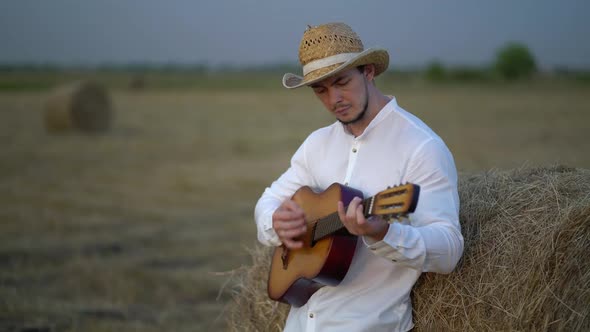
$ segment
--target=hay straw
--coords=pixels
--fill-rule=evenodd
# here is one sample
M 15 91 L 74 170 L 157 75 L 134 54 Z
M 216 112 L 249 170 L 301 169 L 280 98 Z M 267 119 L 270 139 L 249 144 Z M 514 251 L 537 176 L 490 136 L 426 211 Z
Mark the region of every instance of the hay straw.
M 454 273 L 447 275 L 428 273 L 422 275 L 412 293 L 414 311 L 415 331 L 509 331 L 590 331 L 590 206 L 590 170 L 555 166 L 542 168 L 525 168 L 508 171 L 492 171 L 475 174 L 461 174 L 459 186 L 462 230 L 465 240 L 465 252 Z M 235 274 L 233 300 L 228 305 L 228 326 L 230 331 L 276 331 L 282 328 L 289 307 L 272 301 L 266 297 L 266 284 L 271 250 L 257 246 L 252 252 L 253 264 Z
M 590 171 L 557 166 L 549 168 L 519 169 L 508 172 L 495 171 L 462 177 L 460 185 L 462 231 L 465 239 L 465 249 L 463 258 L 455 273 L 450 275 L 424 274 L 413 290 L 414 316 L 418 330 L 440 329 L 462 331 L 503 330 L 527 330 L 544 331 L 548 330 L 583 331 L 590 330 L 589 310 L 590 300 L 590 261 L 587 256 L 590 251 Z
M 235 284 L 232 294 L 232 300 L 227 308 L 228 331 L 238 332 L 247 331 L 280 331 L 284 325 L 285 320 L 289 309 L 288 305 L 278 302 L 269 300 L 266 289 L 272 251 L 269 247 L 256 246 L 249 251 L 253 260 L 252 265 L 239 270 L 236 270 L 232 277 Z
M 81 81 L 57 87 L 46 100 L 44 116 L 46 131 L 54 133 L 75 130 L 92 133 L 104 132 L 110 128 L 113 114 L 112 105 L 108 94 L 106 88 L 96 82 L 86 81 Z

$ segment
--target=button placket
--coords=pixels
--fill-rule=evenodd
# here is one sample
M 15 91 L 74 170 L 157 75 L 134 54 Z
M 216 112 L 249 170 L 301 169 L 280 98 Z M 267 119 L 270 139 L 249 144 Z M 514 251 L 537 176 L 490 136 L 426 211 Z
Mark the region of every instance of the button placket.
M 308 311 L 308 317 L 306 327 L 306 331 L 315 331 L 316 329 L 317 316 L 314 312 L 310 311 Z
M 354 139 L 352 146 L 352 150 L 351 148 L 352 153 L 357 153 L 359 148 L 360 143 L 359 142 L 357 137 L 356 139 Z
M 347 186 L 350 181 L 352 176 L 352 175 L 356 162 L 360 146 L 360 142 L 355 138 L 352 143 L 352 145 L 349 151 L 349 159 L 347 171 L 346 176 L 344 182 Z

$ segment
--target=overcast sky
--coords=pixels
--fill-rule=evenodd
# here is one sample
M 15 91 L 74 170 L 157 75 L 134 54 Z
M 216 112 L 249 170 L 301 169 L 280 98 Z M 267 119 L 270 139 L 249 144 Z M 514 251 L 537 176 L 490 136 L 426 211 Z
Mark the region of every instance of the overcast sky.
M 335 21 L 345 21 L 360 35 L 366 47 L 377 46 L 389 49 L 392 67 L 420 66 L 437 59 L 447 65 L 478 65 L 490 63 L 499 47 L 510 41 L 524 42 L 532 51 L 541 67 L 547 69 L 557 66 L 590 69 L 590 0 L 447 0 L 388 0 L 347 1 L 343 0 L 233 0 L 190 1 L 186 0 L 45 0 L 0 0 L 0 63 L 47 63 L 87 65 L 110 63 L 157 62 L 246 65 L 258 65 L 297 61 L 298 45 L 306 26 Z

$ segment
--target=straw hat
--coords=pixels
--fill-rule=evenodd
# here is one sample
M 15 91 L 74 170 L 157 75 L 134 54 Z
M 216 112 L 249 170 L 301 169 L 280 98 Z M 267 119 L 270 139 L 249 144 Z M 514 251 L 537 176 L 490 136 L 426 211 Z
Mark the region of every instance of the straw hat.
M 389 55 L 385 49 L 377 48 L 364 49 L 362 42 L 356 33 L 347 25 L 343 23 L 329 23 L 314 27 L 310 27 L 304 32 L 299 49 L 299 59 L 303 69 L 303 76 L 290 73 L 283 75 L 283 85 L 290 89 L 312 84 L 342 71 L 362 65 L 375 64 L 375 77 L 387 69 L 389 62 Z

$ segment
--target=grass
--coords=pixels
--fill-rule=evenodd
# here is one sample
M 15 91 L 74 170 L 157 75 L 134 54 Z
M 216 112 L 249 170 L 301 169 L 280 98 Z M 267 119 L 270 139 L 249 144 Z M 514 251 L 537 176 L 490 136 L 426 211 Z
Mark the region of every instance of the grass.
M 246 89 L 243 77 L 236 77 L 226 89 L 222 86 L 224 79 L 217 77 L 180 88 L 170 83 L 155 82 L 145 90 L 131 91 L 124 86 L 124 78 L 114 78 L 112 97 L 117 117 L 109 134 L 90 136 L 74 133 L 50 135 L 42 128 L 43 102 L 50 92 L 45 88 L 29 91 L 3 91 L 0 96 L 0 330 L 47 329 L 54 331 L 183 331 L 218 330 L 224 327 L 223 308 L 230 295 L 219 290 L 228 277 L 222 273 L 251 263 L 247 250 L 256 240 L 252 209 L 259 195 L 288 165 L 290 156 L 309 132 L 333 120 L 307 90 L 288 91 L 269 87 L 278 82 L 259 77 Z M 418 81 L 385 79 L 378 82 L 382 90 L 396 95 L 401 106 L 421 117 L 445 139 L 454 154 L 458 168 L 467 171 L 558 163 L 590 169 L 590 87 L 560 83 L 497 85 L 430 85 Z M 78 78 L 74 76 L 57 76 L 52 83 Z

